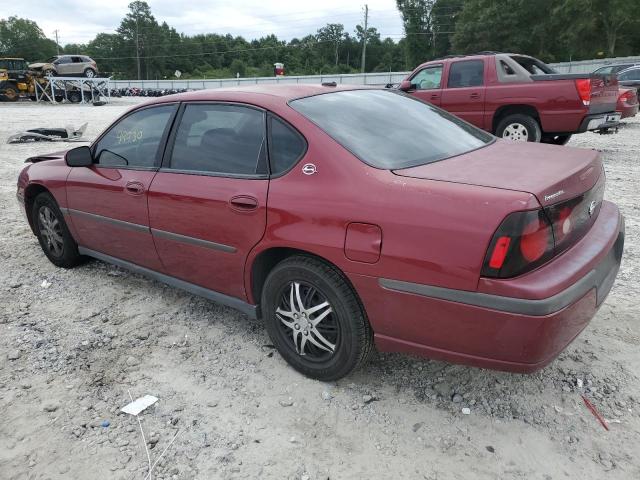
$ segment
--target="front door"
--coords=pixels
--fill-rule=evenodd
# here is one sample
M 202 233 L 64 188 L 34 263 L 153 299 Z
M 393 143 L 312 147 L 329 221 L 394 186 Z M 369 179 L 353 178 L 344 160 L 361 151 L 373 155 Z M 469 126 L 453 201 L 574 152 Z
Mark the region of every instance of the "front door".
M 411 78 L 411 93 L 422 100 L 437 106 L 441 106 L 442 80 L 443 65 L 432 65 L 421 70 Z
M 266 226 L 268 175 L 265 134 L 265 112 L 256 108 L 239 104 L 194 103 L 183 106 L 161 169 L 152 182 L 149 194 L 150 227 L 159 255 L 169 275 L 227 295 L 245 299 L 244 268 L 249 251 L 262 239 Z
M 139 109 L 128 115 L 113 126 L 92 148 L 95 163 L 90 167 L 78 167 L 72 169 L 67 181 L 67 200 L 72 222 L 79 236 L 78 242 L 81 246 L 158 271 L 162 270 L 149 227 L 147 199 L 149 188 L 160 164 L 163 147 L 171 121 L 177 109 L 176 103 Z
M 442 90 L 442 107 L 448 111 L 468 122 L 480 128 L 484 128 L 484 108 L 486 87 L 484 81 L 484 60 L 463 60 L 454 62 L 449 65 L 449 70 L 446 87 Z

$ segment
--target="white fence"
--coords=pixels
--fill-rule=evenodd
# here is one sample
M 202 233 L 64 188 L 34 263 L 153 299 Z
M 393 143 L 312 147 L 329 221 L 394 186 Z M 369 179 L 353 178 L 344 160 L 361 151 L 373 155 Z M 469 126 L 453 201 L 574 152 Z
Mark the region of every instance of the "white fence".
M 319 84 L 325 82 L 334 82 L 338 84 L 383 85 L 390 83 L 398 83 L 406 77 L 409 72 L 390 72 L 384 73 L 349 74 L 270 77 L 238 78 L 226 79 L 189 79 L 182 80 L 178 79 L 166 80 L 113 80 L 111 84 L 113 88 L 125 88 L 129 87 L 159 89 L 204 89 L 261 84 Z M 602 66 L 617 63 L 640 63 L 640 56 L 634 56 L 582 61 L 557 63 L 550 65 L 560 73 L 589 73 Z
M 389 72 L 387 73 L 347 74 L 331 75 L 290 76 L 274 77 L 264 77 L 225 79 L 153 80 L 112 80 L 112 88 L 123 88 L 127 87 L 161 89 L 207 89 L 234 86 L 243 86 L 259 84 L 319 84 L 325 82 L 334 82 L 341 84 L 385 85 L 389 83 L 399 83 L 409 72 Z
M 589 73 L 601 67 L 612 64 L 631 63 L 640 64 L 640 56 L 630 56 L 628 57 L 621 57 L 591 60 L 559 63 L 549 64 L 560 73 Z

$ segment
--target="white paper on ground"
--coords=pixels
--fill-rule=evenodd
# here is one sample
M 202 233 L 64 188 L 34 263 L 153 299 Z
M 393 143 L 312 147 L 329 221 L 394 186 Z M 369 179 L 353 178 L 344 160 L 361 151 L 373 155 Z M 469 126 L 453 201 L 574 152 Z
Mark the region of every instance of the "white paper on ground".
M 136 416 L 144 410 L 158 401 L 157 397 L 150 395 L 145 395 L 128 404 L 120 410 L 125 413 L 130 414 Z

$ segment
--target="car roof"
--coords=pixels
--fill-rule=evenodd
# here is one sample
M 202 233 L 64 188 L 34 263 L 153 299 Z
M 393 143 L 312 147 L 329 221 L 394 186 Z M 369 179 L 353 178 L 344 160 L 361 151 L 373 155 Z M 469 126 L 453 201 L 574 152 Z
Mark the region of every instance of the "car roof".
M 163 103 L 167 101 L 229 101 L 250 102 L 252 98 L 256 100 L 260 97 L 269 97 L 280 100 L 284 103 L 295 99 L 340 91 L 359 90 L 378 90 L 382 87 L 359 85 L 332 85 L 310 84 L 282 84 L 278 85 L 257 85 L 219 88 L 199 90 L 160 97 L 145 104 Z

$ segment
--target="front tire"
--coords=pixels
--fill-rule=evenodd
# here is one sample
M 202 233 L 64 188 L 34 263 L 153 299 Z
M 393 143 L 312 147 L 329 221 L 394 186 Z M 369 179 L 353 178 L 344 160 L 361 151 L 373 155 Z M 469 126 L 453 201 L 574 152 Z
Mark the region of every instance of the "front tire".
M 506 140 L 530 142 L 540 142 L 542 136 L 542 132 L 538 121 L 534 118 L 525 114 L 513 114 L 505 117 L 498 123 L 495 134 L 498 137 Z
M 46 256 L 54 265 L 64 268 L 70 268 L 74 267 L 82 262 L 83 258 L 78 251 L 78 246 L 69 231 L 63 216 L 54 198 L 48 192 L 42 192 L 35 198 L 32 209 L 32 220 L 35 232 L 41 247 Z
M 0 93 L 6 101 L 15 102 L 19 100 L 19 91 L 15 85 L 7 84 L 0 89 Z
M 345 376 L 365 363 L 373 349 L 373 335 L 365 313 L 356 294 L 340 272 L 320 260 L 308 256 L 298 255 L 286 259 L 274 267 L 267 277 L 262 293 L 261 305 L 267 331 L 273 344 L 286 361 L 294 368 L 308 377 L 324 381 L 333 381 Z

